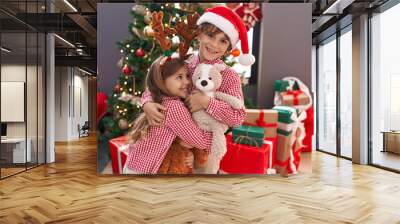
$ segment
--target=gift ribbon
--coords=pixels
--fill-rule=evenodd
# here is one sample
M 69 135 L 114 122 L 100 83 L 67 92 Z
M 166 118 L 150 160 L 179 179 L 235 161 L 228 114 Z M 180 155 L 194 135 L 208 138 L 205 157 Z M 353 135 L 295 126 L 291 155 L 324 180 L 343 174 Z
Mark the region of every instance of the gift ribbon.
M 235 137 L 235 142 L 242 142 L 240 141 L 244 140 L 248 141 L 247 140 L 256 145 L 256 147 L 260 147 L 259 143 L 253 138 L 248 136 L 241 136 L 243 135 L 239 136 L 236 138 Z
M 260 110 L 259 117 L 256 121 L 256 127 L 257 126 L 265 128 L 273 127 L 277 127 L 277 123 L 266 123 L 264 120 L 264 111 L 262 110 Z M 255 126 L 255 125 L 247 122 L 244 122 L 243 125 L 251 126 Z
M 273 147 L 273 141 L 265 140 L 264 139 L 264 144 L 270 145 L 269 146 L 269 162 L 268 167 L 266 173 L 269 174 L 276 174 L 276 170 L 273 168 L 272 167 L 272 163 Z
M 299 101 L 298 96 L 303 93 L 301 90 L 288 90 L 285 95 L 293 95 L 293 105 L 297 105 L 295 106 L 299 105 Z
M 284 161 L 276 160 L 276 162 L 275 162 L 277 166 L 283 167 L 287 167 L 287 166 L 289 163 L 290 158 L 288 158 L 288 159 Z
M 295 165 L 294 162 L 295 161 L 294 156 L 294 151 L 293 147 L 296 142 L 300 145 L 300 149 L 302 146 L 302 142 L 305 136 L 305 131 L 304 124 L 301 122 L 306 119 L 307 115 L 306 116 L 305 110 L 298 115 L 297 117 L 295 113 L 294 114 L 293 112 L 291 117 L 294 122 L 295 125 L 294 126 L 295 128 L 293 129 L 294 133 L 294 136 L 291 136 L 290 153 L 290 163 L 289 165 L 294 174 L 298 173 Z M 299 130 L 299 134 L 297 136 L 297 130 Z
M 119 147 L 118 148 L 118 155 L 117 153 L 118 162 L 119 174 L 122 174 L 123 172 L 123 168 L 122 164 L 121 153 L 122 153 L 129 148 L 129 144 L 124 144 L 126 145 L 123 145 Z

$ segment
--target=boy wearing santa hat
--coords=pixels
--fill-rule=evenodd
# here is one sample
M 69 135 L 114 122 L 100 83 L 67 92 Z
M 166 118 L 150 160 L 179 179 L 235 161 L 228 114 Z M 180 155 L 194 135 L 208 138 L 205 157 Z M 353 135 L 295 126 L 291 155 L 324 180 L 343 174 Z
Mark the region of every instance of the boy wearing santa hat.
M 190 77 L 195 69 L 200 63 L 211 64 L 224 64 L 222 57 L 237 45 L 240 39 L 241 45 L 242 54 L 239 58 L 239 63 L 246 66 L 252 65 L 255 61 L 254 55 L 249 54 L 248 40 L 246 28 L 239 16 L 230 9 L 223 6 L 218 6 L 206 10 L 206 12 L 197 20 L 198 29 L 199 53 L 190 57 L 187 61 Z M 187 105 L 191 112 L 195 112 L 203 109 L 217 120 L 231 127 L 241 125 L 245 118 L 245 109 L 234 109 L 226 103 L 210 97 L 195 89 L 186 100 Z M 239 74 L 231 68 L 227 66 L 222 72 L 222 84 L 217 90 L 236 97 L 243 100 L 243 95 L 241 85 L 241 80 Z M 149 92 L 145 91 L 142 97 L 142 101 L 143 109 L 150 124 L 154 126 L 161 125 L 164 119 L 164 114 L 161 112 L 166 109 L 159 104 L 153 103 Z M 216 172 L 215 166 L 219 167 L 219 161 L 208 161 L 207 166 L 201 170 L 196 170 L 200 173 L 212 174 Z

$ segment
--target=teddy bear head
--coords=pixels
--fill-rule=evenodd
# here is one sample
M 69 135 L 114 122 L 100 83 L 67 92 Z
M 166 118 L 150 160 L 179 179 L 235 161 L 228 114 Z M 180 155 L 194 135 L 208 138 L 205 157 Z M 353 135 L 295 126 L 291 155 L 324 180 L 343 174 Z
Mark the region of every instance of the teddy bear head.
M 220 87 L 222 80 L 222 76 L 220 72 L 225 69 L 225 65 L 221 64 L 199 64 L 196 68 L 193 74 L 192 79 L 193 83 L 196 87 L 198 89 L 205 93 L 212 92 L 213 92 Z

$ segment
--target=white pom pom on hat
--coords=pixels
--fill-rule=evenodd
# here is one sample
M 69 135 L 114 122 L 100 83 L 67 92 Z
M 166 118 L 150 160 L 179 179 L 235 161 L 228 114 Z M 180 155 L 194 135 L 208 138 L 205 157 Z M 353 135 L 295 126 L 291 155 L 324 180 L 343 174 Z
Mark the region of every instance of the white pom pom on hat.
M 198 19 L 197 24 L 198 25 L 206 22 L 212 24 L 217 27 L 221 30 L 229 37 L 232 47 L 236 46 L 237 43 L 240 39 L 241 45 L 242 54 L 239 58 L 239 63 L 245 66 L 251 66 L 255 61 L 255 57 L 249 53 L 249 47 L 248 43 L 247 30 L 243 22 L 239 16 L 229 8 L 222 6 L 217 6 L 212 8 L 207 9 L 205 13 Z

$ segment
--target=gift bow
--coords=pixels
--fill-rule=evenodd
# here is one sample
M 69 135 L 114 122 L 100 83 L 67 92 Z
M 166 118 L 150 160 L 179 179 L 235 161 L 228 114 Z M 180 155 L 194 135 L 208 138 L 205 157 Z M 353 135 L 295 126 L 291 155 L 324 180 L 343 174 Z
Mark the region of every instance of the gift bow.
M 250 127 L 244 127 L 245 131 L 246 131 L 245 136 L 241 135 L 236 138 L 235 141 L 236 142 L 244 140 L 249 140 L 250 142 L 255 144 L 257 146 L 255 147 L 260 147 L 260 146 L 254 138 L 248 136 Z M 243 126 L 242 127 L 243 129 Z
M 305 131 L 304 124 L 301 122 L 306 119 L 307 116 L 305 112 L 303 110 L 297 117 L 296 113 L 292 113 L 291 118 L 292 119 L 294 123 L 293 127 L 293 131 L 294 135 L 293 134 L 291 138 L 290 151 L 290 167 L 294 174 L 298 172 L 294 163 L 294 159 L 293 146 L 297 141 L 302 148 L 302 142 L 305 136 Z M 299 135 L 297 135 L 297 130 L 299 130 Z
M 286 93 L 286 95 L 293 95 L 293 104 L 295 105 L 299 105 L 299 101 L 298 96 L 303 93 L 301 90 L 288 90 Z
M 302 142 L 306 135 L 304 124 L 302 121 L 306 119 L 307 115 L 304 111 L 300 113 L 299 116 L 296 116 L 295 113 L 292 113 L 292 117 L 291 117 L 294 122 L 293 129 L 293 133 L 295 134 L 292 138 L 291 144 L 293 147 L 293 144 L 297 141 L 302 147 Z M 299 134 L 297 136 L 297 130 L 299 130 Z

